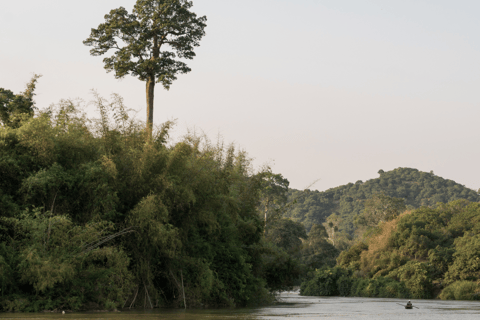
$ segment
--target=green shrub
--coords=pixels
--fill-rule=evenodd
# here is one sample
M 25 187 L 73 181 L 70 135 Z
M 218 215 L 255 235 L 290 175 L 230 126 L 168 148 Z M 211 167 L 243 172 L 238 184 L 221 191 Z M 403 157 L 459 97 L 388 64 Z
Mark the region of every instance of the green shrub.
M 352 287 L 350 294 L 351 296 L 366 297 L 399 298 L 405 298 L 409 297 L 409 292 L 403 282 L 399 282 L 391 278 L 383 277 L 377 277 L 379 278 L 370 279 L 358 278 L 353 282 Z
M 416 261 L 411 261 L 389 273 L 388 277 L 390 277 L 400 282 L 404 282 L 406 287 L 411 294 L 411 298 L 420 299 L 426 299 L 431 298 L 432 282 L 430 267 L 425 263 L 420 262 Z
M 114 301 L 107 299 L 104 304 L 104 308 L 107 310 L 116 310 L 116 303 Z
M 6 312 L 16 312 L 25 310 L 30 304 L 29 300 L 16 295 L 14 295 L 10 297 L 2 300 L 0 306 L 1 304 L 1 309 Z
M 381 288 L 380 287 L 379 293 L 379 297 L 386 298 L 407 298 L 411 295 L 410 294 L 404 283 L 396 281 L 392 279 L 387 278 L 383 278 L 387 280 Z
M 453 255 L 453 263 L 448 266 L 448 270 L 445 274 L 445 282 L 448 284 L 461 280 L 472 281 L 477 280 L 480 270 L 480 235 L 474 232 L 466 232 L 464 236 L 455 239 L 455 252 Z
M 370 279 L 360 278 L 358 278 L 354 280 L 352 284 L 350 295 L 356 297 L 360 297 L 364 296 L 364 289 L 366 288 L 370 281 Z
M 469 281 L 458 281 L 451 284 L 445 288 L 443 290 L 439 296 L 442 300 L 480 300 L 480 285 L 475 282 Z
M 315 271 L 312 279 L 301 284 L 300 295 L 311 296 L 336 296 L 341 295 L 339 288 L 337 283 L 341 285 L 342 295 L 344 295 L 346 287 L 348 284 L 345 278 L 351 277 L 351 271 L 338 267 L 330 268 L 326 267 Z
M 343 275 L 336 281 L 338 292 L 340 296 L 349 296 L 353 282 L 353 278 L 349 276 L 345 275 Z
M 301 295 L 310 296 L 345 296 L 368 297 L 399 298 L 406 298 L 410 297 L 410 292 L 407 288 L 405 283 L 388 277 L 367 278 L 355 277 L 350 270 L 344 269 L 339 267 L 329 268 L 326 267 L 316 271 L 312 279 L 302 283 L 300 293 Z

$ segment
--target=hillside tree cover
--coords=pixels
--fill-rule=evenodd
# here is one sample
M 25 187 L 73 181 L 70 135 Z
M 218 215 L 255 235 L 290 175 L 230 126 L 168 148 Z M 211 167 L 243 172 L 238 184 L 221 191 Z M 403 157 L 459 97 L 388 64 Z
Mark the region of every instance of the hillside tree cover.
M 191 1 L 183 0 L 137 0 L 131 14 L 123 7 L 111 10 L 109 14 L 105 15 L 105 21 L 96 28 L 92 28 L 90 37 L 85 40 L 84 44 L 93 47 L 90 52 L 93 56 L 103 55 L 112 49 L 115 53 L 103 60 L 107 72 L 114 71 L 116 78 L 122 78 L 129 74 L 146 83 L 147 121 L 147 131 L 151 137 L 153 124 L 154 91 L 155 83 L 160 83 L 168 90 L 178 75 L 192 71 L 183 60 L 192 60 L 195 56 L 194 48 L 199 46 L 200 41 L 205 34 L 206 16 L 199 17 L 190 10 L 193 5 Z
M 453 181 L 439 177 L 430 172 L 422 172 L 416 169 L 408 168 L 398 168 L 389 172 L 379 171 L 380 177 L 363 182 L 359 181 L 327 190 L 323 192 L 315 191 L 310 191 L 306 194 L 301 190 L 289 189 L 289 199 L 297 199 L 298 203 L 284 212 L 284 217 L 293 219 L 304 224 L 308 231 L 315 224 L 325 224 L 328 232 L 336 237 L 336 245 L 343 249 L 347 248 L 354 237 L 362 237 L 366 226 L 375 226 L 381 220 L 389 220 L 393 215 L 403 212 L 403 208 L 435 207 L 438 202 L 447 203 L 454 200 L 463 199 L 476 202 L 480 201 L 480 194 Z M 339 231 L 333 231 L 336 225 Z M 331 221 L 333 226 L 328 226 Z
M 425 207 L 405 212 L 386 222 L 380 222 L 373 232 L 363 241 L 359 242 L 341 253 L 334 268 L 321 268 L 302 284 L 301 293 L 305 295 L 337 295 L 375 297 L 412 298 L 421 299 L 439 297 L 443 299 L 480 300 L 480 265 L 479 261 L 480 247 L 479 235 L 480 229 L 480 203 L 463 200 L 458 200 L 443 204 L 439 204 L 434 208 Z

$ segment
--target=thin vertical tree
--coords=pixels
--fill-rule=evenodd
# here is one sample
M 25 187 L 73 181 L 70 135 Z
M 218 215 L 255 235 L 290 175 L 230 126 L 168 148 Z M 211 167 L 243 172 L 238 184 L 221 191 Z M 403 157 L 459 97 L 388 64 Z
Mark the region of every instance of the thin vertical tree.
M 206 16 L 199 17 L 190 10 L 193 5 L 191 1 L 181 0 L 137 0 L 131 14 L 123 7 L 111 10 L 109 14 L 105 15 L 105 22 L 99 25 L 96 29 L 92 28 L 90 36 L 82 43 L 93 47 L 90 51 L 91 55 L 96 56 L 104 55 L 112 49 L 114 54 L 103 59 L 106 72 L 114 71 L 116 78 L 122 78 L 129 74 L 141 80 L 146 82 L 147 128 L 148 139 L 151 139 L 153 126 L 154 89 L 156 83 L 161 83 L 165 89 L 169 89 L 178 74 L 184 74 L 192 71 L 183 60 L 195 58 L 194 48 L 199 46 L 200 41 L 205 34 Z

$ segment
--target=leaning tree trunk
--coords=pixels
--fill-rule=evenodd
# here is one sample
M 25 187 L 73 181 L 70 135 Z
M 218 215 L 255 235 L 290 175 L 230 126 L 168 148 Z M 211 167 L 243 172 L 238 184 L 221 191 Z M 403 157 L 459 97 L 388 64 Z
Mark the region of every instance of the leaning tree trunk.
M 147 141 L 151 141 L 152 137 L 153 127 L 153 117 L 154 97 L 155 77 L 156 76 L 152 75 L 148 77 L 146 84 L 146 88 L 147 116 L 147 128 L 146 126 L 147 134 Z

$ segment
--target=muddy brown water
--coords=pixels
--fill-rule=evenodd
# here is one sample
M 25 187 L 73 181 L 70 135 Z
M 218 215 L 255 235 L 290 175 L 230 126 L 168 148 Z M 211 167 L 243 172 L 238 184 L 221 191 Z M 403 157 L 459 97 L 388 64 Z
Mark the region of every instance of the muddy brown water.
M 222 319 L 233 320 L 280 320 L 337 319 L 349 319 L 390 320 L 403 319 L 430 320 L 457 319 L 461 320 L 480 319 L 480 302 L 466 301 L 418 300 L 412 300 L 413 305 L 418 307 L 407 311 L 401 304 L 405 304 L 407 300 L 395 299 L 368 298 L 324 297 L 300 297 L 297 292 L 285 292 L 280 295 L 278 304 L 270 306 L 254 308 L 220 309 L 168 310 L 164 309 L 146 310 L 124 310 L 120 312 L 90 313 L 68 313 L 64 315 L 56 313 L 0 313 L 0 319 L 83 319 L 114 320 L 133 319 L 152 320 L 156 319 L 167 320 L 218 320 Z

